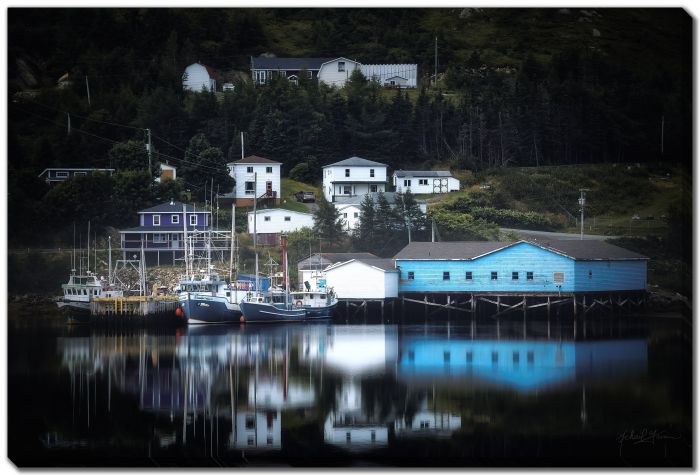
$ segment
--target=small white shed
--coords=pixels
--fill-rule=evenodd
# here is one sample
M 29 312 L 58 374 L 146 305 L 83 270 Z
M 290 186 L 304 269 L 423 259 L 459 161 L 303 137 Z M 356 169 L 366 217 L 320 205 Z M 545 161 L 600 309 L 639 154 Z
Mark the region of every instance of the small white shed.
M 278 208 L 271 208 L 273 209 L 257 210 L 257 223 L 254 223 L 255 212 L 248 212 L 248 232 L 252 234 L 254 230 L 254 224 L 256 224 L 258 234 L 267 234 L 271 233 L 278 234 L 291 232 L 306 227 L 310 228 L 314 226 L 314 221 L 313 214 Z
M 209 67 L 199 63 L 193 63 L 187 67 L 183 75 L 183 89 L 201 93 L 202 89 L 209 91 L 216 91 L 216 81 L 214 78 L 214 71 Z
M 375 259 L 356 259 L 332 265 L 325 269 L 326 277 L 326 285 L 333 288 L 339 299 L 382 299 L 398 297 L 399 272 L 395 267 L 393 260 L 377 258 Z

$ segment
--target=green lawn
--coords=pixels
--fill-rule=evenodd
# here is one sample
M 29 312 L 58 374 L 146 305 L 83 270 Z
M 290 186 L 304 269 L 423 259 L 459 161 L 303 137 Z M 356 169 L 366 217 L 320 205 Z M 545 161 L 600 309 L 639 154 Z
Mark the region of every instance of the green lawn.
M 307 205 L 296 201 L 294 194 L 300 191 L 313 191 L 317 200 L 320 198 L 321 194 L 320 188 L 315 186 L 300 182 L 287 178 L 281 178 L 281 200 L 280 207 L 286 209 L 303 212 L 309 212 L 309 209 Z

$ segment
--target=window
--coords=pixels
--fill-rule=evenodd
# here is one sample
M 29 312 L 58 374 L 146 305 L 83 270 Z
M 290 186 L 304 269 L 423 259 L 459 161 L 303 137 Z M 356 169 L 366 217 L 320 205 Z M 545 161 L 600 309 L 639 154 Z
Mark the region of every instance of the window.
M 270 174 L 273 173 L 273 168 L 271 166 L 267 166 L 269 167 L 266 167 L 266 173 Z
M 409 179 L 405 179 L 404 182 L 404 186 L 406 187 L 410 187 L 411 185 L 411 180 Z
M 491 280 L 497 280 L 498 277 L 498 273 L 496 271 L 492 271 L 494 272 L 491 272 Z
M 359 216 L 359 212 L 354 212 L 354 218 L 358 218 Z
M 518 364 L 519 364 L 520 359 L 520 355 L 518 351 L 514 351 L 512 356 L 513 360 L 513 363 L 517 365 Z
M 338 72 L 345 72 L 345 63 L 344 61 L 340 61 L 339 63 L 338 61 Z
M 245 428 L 247 429 L 251 429 L 255 428 L 255 416 L 253 415 L 246 415 L 245 420 Z
M 450 280 L 450 272 L 448 271 L 444 271 L 443 274 L 443 280 Z
M 529 280 L 533 280 L 533 272 L 529 271 L 527 272 L 526 273 L 526 279 Z
M 247 173 L 253 173 L 253 168 L 252 166 L 248 166 L 246 170 Z
M 172 215 L 171 218 L 171 223 L 174 224 L 179 224 L 179 215 Z
M 374 169 L 370 169 L 370 177 L 374 177 L 375 175 L 375 171 Z
M 428 180 L 426 179 L 419 179 L 419 185 L 426 185 L 428 184 Z
M 378 185 L 370 185 L 370 192 L 375 193 L 376 193 L 378 189 L 377 186 Z
M 265 216 L 264 219 L 265 222 L 269 222 L 271 219 L 271 217 L 269 216 Z
M 519 279 L 519 275 L 518 272 L 512 272 L 512 280 L 517 280 Z
M 153 217 L 153 226 L 160 226 L 160 215 L 158 214 L 154 214 Z
M 588 272 L 588 278 L 591 279 L 592 277 L 592 272 L 590 269 Z
M 190 225 L 194 226 L 197 225 L 197 215 L 195 214 L 193 214 L 189 216 Z
M 253 446 L 254 444 L 254 438 L 253 436 L 249 436 L 247 439 L 247 443 L 249 446 Z
M 345 177 L 350 177 L 350 169 L 345 169 Z
M 532 351 L 528 351 L 527 354 L 527 363 L 530 364 L 534 364 L 534 352 Z
M 554 272 L 553 275 L 553 280 L 555 284 L 563 284 L 564 282 L 564 273 L 562 272 Z
M 415 277 L 414 271 L 409 271 L 407 274 L 408 281 L 409 280 L 414 280 L 414 275 Z
M 346 432 L 346 443 L 350 443 L 351 441 L 351 434 L 350 432 Z
M 291 216 L 285 216 L 284 219 L 284 221 L 289 222 L 291 221 Z
M 245 182 L 245 194 L 255 194 L 255 182 L 254 182 L 250 181 L 252 182 Z
M 87 174 L 87 172 L 82 171 L 80 172 L 76 172 L 75 171 L 74 176 L 86 176 Z
M 347 219 L 347 213 L 343 213 L 343 218 Z
M 466 271 L 465 275 L 465 279 L 468 280 L 472 280 L 472 272 L 470 271 Z
M 68 172 L 64 171 L 58 171 L 55 173 L 55 177 L 58 178 L 68 178 L 69 174 Z
M 153 242 L 156 243 L 166 243 L 167 241 L 167 234 L 157 233 L 156 232 L 153 236 Z
M 498 359 L 499 357 L 498 352 L 494 351 L 491 354 L 491 360 L 493 364 L 497 364 L 498 363 Z
M 344 186 L 343 187 L 343 194 L 347 195 L 351 195 L 351 187 L 350 185 L 346 185 Z

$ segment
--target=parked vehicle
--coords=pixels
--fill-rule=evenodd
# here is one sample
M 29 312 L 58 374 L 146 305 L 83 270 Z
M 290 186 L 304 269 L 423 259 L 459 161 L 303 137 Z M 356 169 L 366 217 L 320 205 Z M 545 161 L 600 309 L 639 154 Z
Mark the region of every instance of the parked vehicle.
M 313 192 L 309 191 L 300 191 L 296 193 L 295 192 L 295 197 L 298 202 L 308 203 L 312 203 L 315 202 L 315 195 Z

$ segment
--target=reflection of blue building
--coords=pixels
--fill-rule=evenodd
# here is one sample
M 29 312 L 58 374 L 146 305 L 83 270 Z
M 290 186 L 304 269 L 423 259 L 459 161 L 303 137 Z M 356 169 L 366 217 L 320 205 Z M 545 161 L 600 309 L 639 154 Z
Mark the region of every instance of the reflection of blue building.
M 553 385 L 558 385 L 584 378 L 595 379 L 615 374 L 632 374 L 642 372 L 647 365 L 647 346 L 645 340 L 626 340 L 591 342 L 510 341 L 492 340 L 457 340 L 426 338 L 410 338 L 402 341 L 399 363 L 399 376 L 405 378 L 446 376 L 471 379 L 474 384 L 489 384 L 508 387 L 520 391 L 530 391 Z

